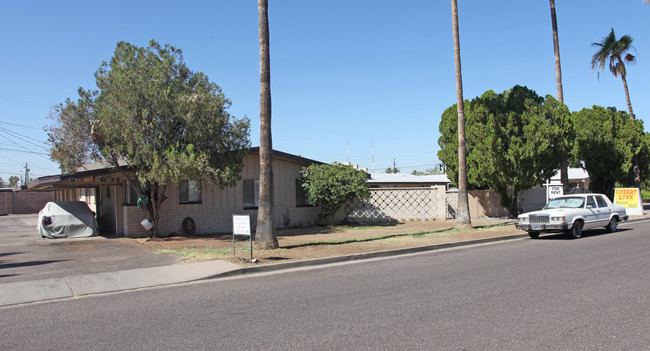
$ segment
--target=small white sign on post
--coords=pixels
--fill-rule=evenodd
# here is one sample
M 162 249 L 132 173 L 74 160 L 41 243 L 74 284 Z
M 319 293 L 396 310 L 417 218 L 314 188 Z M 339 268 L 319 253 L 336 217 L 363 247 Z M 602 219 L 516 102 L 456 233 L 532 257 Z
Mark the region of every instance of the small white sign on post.
M 244 235 L 249 237 L 250 252 L 251 262 L 253 259 L 253 253 L 252 240 L 250 220 L 250 214 L 241 215 L 233 214 L 233 258 L 236 254 L 235 235 Z M 245 246 L 238 246 L 241 247 L 247 247 Z
M 561 185 L 549 185 L 548 188 L 548 199 L 550 200 L 563 195 L 563 186 Z

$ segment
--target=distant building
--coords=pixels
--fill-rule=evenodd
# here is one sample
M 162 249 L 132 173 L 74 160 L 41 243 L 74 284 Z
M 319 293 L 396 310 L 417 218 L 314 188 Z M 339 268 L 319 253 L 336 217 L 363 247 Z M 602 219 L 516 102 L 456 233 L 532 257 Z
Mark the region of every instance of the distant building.
M 581 168 L 568 168 L 568 173 L 570 193 L 581 193 L 588 192 L 590 182 L 590 178 L 588 173 L 585 169 Z M 561 184 L 561 180 L 560 171 L 558 170 L 554 176 L 550 180 L 550 184 Z
M 367 184 L 372 188 L 387 188 L 410 187 L 429 187 L 437 185 L 443 185 L 447 188 L 450 186 L 451 182 L 445 174 L 435 175 L 421 175 L 423 176 L 409 174 L 393 173 L 371 173 Z

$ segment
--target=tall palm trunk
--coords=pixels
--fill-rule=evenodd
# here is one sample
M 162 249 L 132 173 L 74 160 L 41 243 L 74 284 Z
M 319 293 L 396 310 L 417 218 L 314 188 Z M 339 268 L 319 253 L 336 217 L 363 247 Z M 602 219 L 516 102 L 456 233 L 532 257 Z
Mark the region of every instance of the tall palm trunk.
M 460 51 L 459 34 L 458 15 L 457 0 L 451 0 L 452 12 L 453 37 L 454 41 L 454 52 L 456 79 L 458 126 L 458 186 L 459 190 L 458 195 L 458 205 L 456 227 L 471 227 L 471 222 L 468 197 L 468 186 L 466 166 L 466 151 L 465 128 L 464 103 L 462 81 Z
M 633 158 L 633 163 L 634 183 L 636 188 L 640 188 L 641 184 L 640 169 L 638 154 L 635 154 Z M 629 94 L 628 86 L 627 84 L 626 75 L 622 73 L 621 77 L 625 91 L 626 101 L 629 113 L 629 118 L 635 120 L 635 115 L 634 115 Z
M 627 108 L 628 106 L 629 117 L 634 120 L 635 120 L 635 116 L 633 112 L 633 111 L 629 94 L 628 86 L 625 74 L 622 74 L 621 77 L 623 84 L 626 98 Z
M 559 40 L 555 4 L 555 0 L 550 0 L 550 5 L 551 15 L 553 35 L 555 64 L 556 80 L 558 101 L 562 104 L 564 104 L 562 78 L 560 57 L 559 44 Z M 561 177 L 561 182 L 563 186 L 563 191 L 566 195 L 569 189 L 568 168 L 568 158 L 567 151 L 563 149 L 561 157 L 560 171 Z
M 273 185 L 272 162 L 271 103 L 270 78 L 269 25 L 268 20 L 268 0 L 258 0 L 259 30 L 260 64 L 260 147 L 259 151 L 260 161 L 259 200 L 257 224 L 255 239 L 256 248 L 261 249 L 274 249 L 279 247 L 273 219 Z

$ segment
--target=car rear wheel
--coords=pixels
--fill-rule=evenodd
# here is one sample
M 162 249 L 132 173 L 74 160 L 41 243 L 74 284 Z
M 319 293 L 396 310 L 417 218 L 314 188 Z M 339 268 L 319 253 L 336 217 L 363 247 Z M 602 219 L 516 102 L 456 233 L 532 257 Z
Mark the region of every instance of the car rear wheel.
M 569 236 L 570 237 L 574 239 L 580 238 L 582 234 L 583 225 L 581 221 L 576 221 L 568 232 Z
M 607 232 L 610 233 L 615 232 L 617 229 L 617 221 L 616 217 L 612 217 L 610 220 L 609 224 L 606 227 Z
M 538 239 L 540 234 L 539 232 L 530 232 L 528 233 L 530 237 L 530 238 L 534 239 Z

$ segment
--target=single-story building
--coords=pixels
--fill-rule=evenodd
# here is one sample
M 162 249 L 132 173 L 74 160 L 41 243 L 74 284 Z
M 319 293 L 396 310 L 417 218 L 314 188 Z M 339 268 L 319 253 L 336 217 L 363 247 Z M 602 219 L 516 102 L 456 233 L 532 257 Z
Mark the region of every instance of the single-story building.
M 568 168 L 568 174 L 570 193 L 581 193 L 588 192 L 590 182 L 590 178 L 588 173 L 585 169 L 581 168 Z M 561 184 L 561 177 L 559 169 L 554 176 L 550 180 L 550 184 Z
M 189 217 L 195 223 L 196 233 L 232 233 L 232 214 L 251 214 L 252 230 L 256 226 L 259 191 L 259 148 L 255 147 L 245 156 L 242 176 L 235 186 L 222 189 L 210 182 L 196 180 L 186 181 L 179 184 L 168 184 L 166 191 L 167 200 L 161 205 L 159 232 L 163 235 L 174 232 L 183 233 L 183 221 Z M 97 214 L 102 233 L 123 236 L 139 237 L 149 235 L 140 223 L 148 216 L 146 210 L 137 207 L 137 201 L 140 196 L 122 175 L 113 168 L 95 165 L 70 175 L 60 175 L 41 177 L 29 184 L 30 191 L 54 191 L 54 201 L 85 201 Z M 273 150 L 274 206 L 275 224 L 277 228 L 295 227 L 312 225 L 316 223 L 320 209 L 307 203 L 304 192 L 299 184 L 300 170 L 312 164 L 323 164 L 321 162 L 282 152 Z M 126 172 L 134 173 L 132 169 L 125 167 Z
M 372 188 L 387 188 L 410 187 L 429 187 L 438 185 L 442 185 L 447 188 L 452 184 L 445 174 L 431 175 L 418 175 L 395 173 L 371 173 L 367 183 Z

